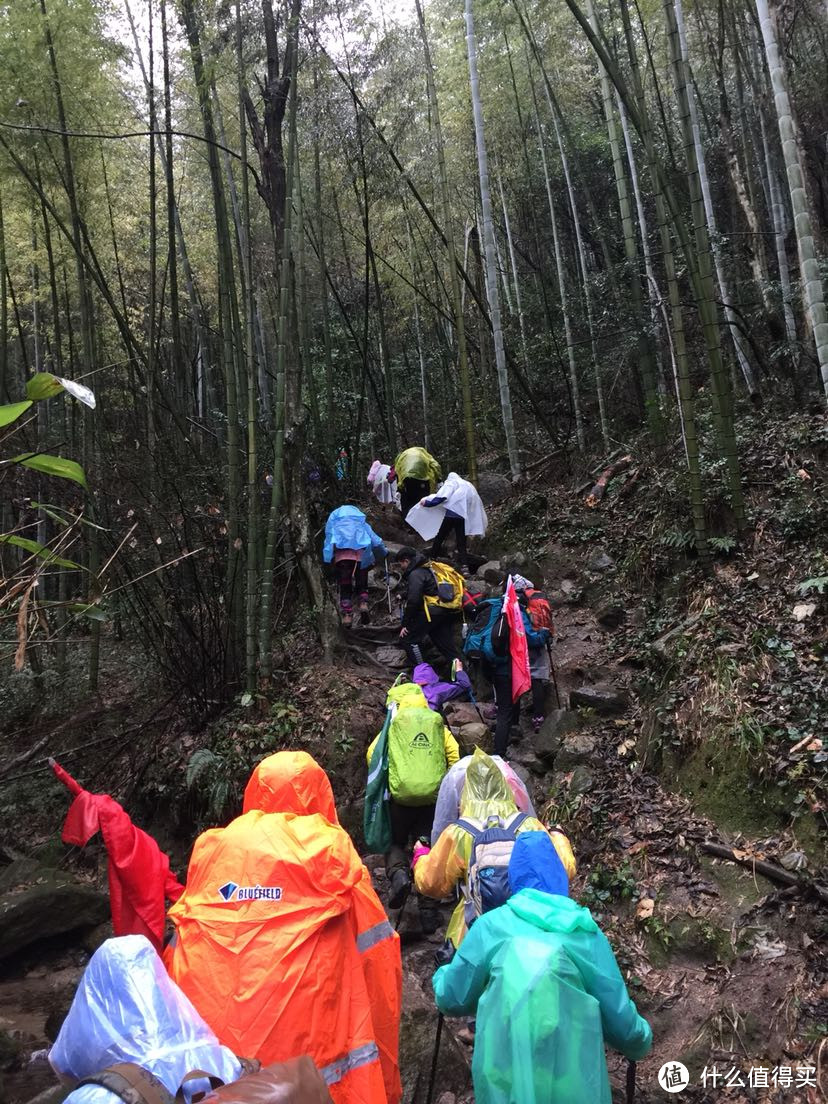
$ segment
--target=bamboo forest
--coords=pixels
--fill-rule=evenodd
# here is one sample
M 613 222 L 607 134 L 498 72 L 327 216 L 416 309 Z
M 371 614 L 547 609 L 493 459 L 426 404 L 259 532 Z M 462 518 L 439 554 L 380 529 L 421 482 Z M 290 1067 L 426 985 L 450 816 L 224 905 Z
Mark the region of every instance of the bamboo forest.
M 190 1103 L 206 1085 L 227 1104 L 265 1104 L 602 1104 L 682 1100 L 816 1104 L 828 1094 L 828 286 L 828 10 L 825 0 L 128 0 L 0 0 L 0 1104 Z

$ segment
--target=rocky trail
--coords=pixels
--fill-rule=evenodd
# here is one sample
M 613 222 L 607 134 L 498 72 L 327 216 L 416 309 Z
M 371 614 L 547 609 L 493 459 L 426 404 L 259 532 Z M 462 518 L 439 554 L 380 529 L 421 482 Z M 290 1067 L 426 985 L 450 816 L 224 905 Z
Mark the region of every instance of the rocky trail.
M 556 551 L 536 564 L 520 553 L 501 557 L 488 545 L 489 558 L 477 557 L 478 584 L 495 587 L 509 570 L 518 569 L 544 588 L 554 606 L 557 637 L 553 652 L 560 706 L 550 685 L 546 723 L 537 735 L 524 717 L 522 737 L 510 746 L 510 757 L 547 823 L 560 823 L 571 837 L 580 869 L 571 893 L 591 910 L 609 937 L 639 1009 L 652 1023 L 656 1046 L 638 1068 L 638 1102 L 666 1100 L 657 1078 L 663 1065 L 680 1061 L 691 1071 L 680 1100 L 813 1104 L 824 1099 L 823 1049 L 828 1032 L 828 969 L 824 955 L 828 925 L 826 891 L 810 872 L 815 865 L 789 830 L 748 834 L 704 815 L 695 800 L 678 791 L 655 716 L 641 689 L 649 660 L 634 641 L 646 614 L 642 603 L 624 602 L 611 584 L 616 561 L 599 546 L 581 558 Z M 0 842 L 4 865 L 0 886 L 0 1101 L 22 1104 L 51 1082 L 44 1056 L 91 951 L 107 936 L 104 856 L 96 845 L 71 853 L 55 840 L 66 805 L 49 790 L 51 828 L 44 828 L 32 803 L 34 859 L 5 837 Z M 257 727 L 230 722 L 240 759 L 231 761 L 243 779 L 261 750 L 298 742 L 320 758 L 331 776 L 344 825 L 360 840 L 365 746 L 380 724 L 386 689 L 403 665 L 395 612 L 389 613 L 384 578 L 373 580 L 371 622 L 350 630 L 340 662 L 332 669 L 311 662 L 295 676 L 285 720 L 274 721 L 269 744 L 252 744 Z M 390 914 L 402 937 L 405 985 L 401 1049 L 406 1104 L 423 1104 L 437 1027 L 430 982 L 442 933 L 423 939 L 413 899 L 401 914 Z M 472 1104 L 470 1073 L 471 1046 L 461 1021 L 448 1021 L 441 1045 L 434 1100 L 442 1104 Z M 173 827 L 168 816 L 142 820 L 170 849 L 181 872 L 197 826 L 191 800 L 178 796 Z M 158 729 L 152 746 L 162 775 L 182 777 L 195 741 L 180 730 Z M 102 762 L 84 769 L 118 794 L 118 771 L 142 761 L 120 744 Z M 490 750 L 491 736 L 469 706 L 449 718 L 466 752 L 478 743 Z M 397 520 L 386 515 L 371 519 L 388 542 L 409 540 Z M 609 1054 L 614 1099 L 624 1100 L 625 1060 Z M 382 855 L 364 857 L 383 901 L 387 895 Z M 233 814 L 231 791 L 223 820 Z M 442 903 L 446 921 L 454 903 Z M 734 786 L 732 806 L 743 797 Z

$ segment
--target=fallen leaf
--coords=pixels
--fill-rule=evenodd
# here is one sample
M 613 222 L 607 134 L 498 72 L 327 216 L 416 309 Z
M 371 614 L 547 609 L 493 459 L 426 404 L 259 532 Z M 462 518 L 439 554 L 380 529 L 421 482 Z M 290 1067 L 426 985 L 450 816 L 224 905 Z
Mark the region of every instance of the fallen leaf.
M 655 900 L 649 897 L 644 897 L 639 900 L 636 910 L 636 918 L 642 920 L 650 918 L 654 914 Z
M 794 606 L 792 611 L 793 617 L 796 622 L 801 622 L 812 616 L 817 608 L 816 603 L 812 602 L 806 603 L 799 603 Z

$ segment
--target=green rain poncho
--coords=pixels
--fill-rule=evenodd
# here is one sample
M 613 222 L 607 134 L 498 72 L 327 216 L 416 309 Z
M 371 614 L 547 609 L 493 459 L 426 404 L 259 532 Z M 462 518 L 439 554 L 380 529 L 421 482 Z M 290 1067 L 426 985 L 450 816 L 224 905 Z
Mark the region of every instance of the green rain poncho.
M 450 964 L 436 971 L 433 982 L 437 1007 L 447 1015 L 477 1014 L 477 1026 L 472 1068 L 476 1104 L 612 1104 L 604 1047 L 607 1043 L 636 1061 L 651 1048 L 652 1032 L 630 999 L 609 943 L 587 910 L 559 892 L 567 881 L 546 833 L 532 831 L 519 835 L 510 864 L 510 880 L 516 892 L 507 904 L 481 916 L 472 927 Z M 535 888 L 553 880 L 552 869 L 559 888 L 555 894 Z M 515 863 L 523 865 L 523 877 L 512 876 Z
M 394 466 L 398 488 L 402 488 L 406 479 L 412 479 L 428 481 L 432 494 L 442 477 L 442 473 L 439 463 L 423 447 L 410 447 L 399 454 L 395 459 Z

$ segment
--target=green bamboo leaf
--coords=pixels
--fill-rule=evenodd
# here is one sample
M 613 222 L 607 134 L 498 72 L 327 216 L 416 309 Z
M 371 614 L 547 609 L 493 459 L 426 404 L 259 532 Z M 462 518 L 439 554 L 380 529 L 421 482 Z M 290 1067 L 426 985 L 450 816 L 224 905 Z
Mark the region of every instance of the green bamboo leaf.
M 36 401 L 51 397 L 64 389 L 60 380 L 51 373 L 43 372 L 38 372 L 27 382 L 26 391 L 28 399 Z
M 25 453 L 11 459 L 11 463 L 17 463 L 47 475 L 51 475 L 72 480 L 85 488 L 87 487 L 86 477 L 84 471 L 76 462 L 47 454 L 39 454 Z
M 26 400 L 21 402 L 10 404 L 0 405 L 0 429 L 14 422 L 33 405 L 31 400 Z
M 0 534 L 0 543 L 6 543 L 23 549 L 51 564 L 72 569 L 82 569 L 81 565 L 73 561 L 59 557 L 52 550 L 36 541 L 26 538 L 11 534 Z
M 92 522 L 88 519 L 81 516 L 76 516 L 70 514 L 68 518 L 63 513 L 59 512 L 62 508 L 49 504 L 45 504 L 40 502 L 32 501 L 32 507 L 41 510 L 48 516 L 57 523 L 65 527 L 77 522 L 102 532 L 109 532 L 110 530 L 105 527 Z

